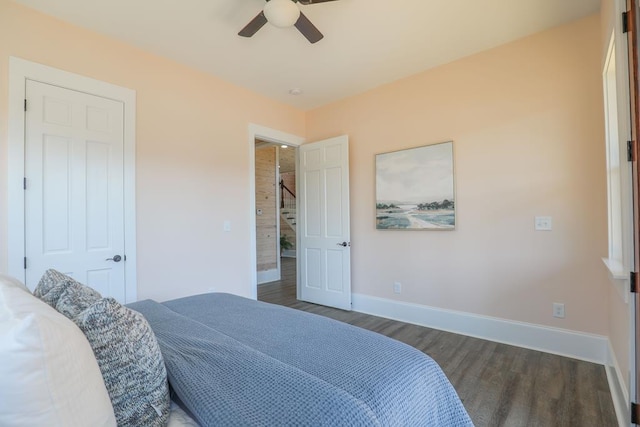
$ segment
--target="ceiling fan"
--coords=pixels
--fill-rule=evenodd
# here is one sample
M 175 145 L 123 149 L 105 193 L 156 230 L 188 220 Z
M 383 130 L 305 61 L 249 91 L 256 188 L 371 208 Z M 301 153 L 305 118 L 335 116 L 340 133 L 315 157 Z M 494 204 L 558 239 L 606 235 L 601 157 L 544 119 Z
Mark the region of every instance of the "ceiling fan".
M 300 10 L 296 3 L 307 5 L 326 2 L 336 0 L 266 0 L 267 2 L 263 10 L 237 34 L 244 37 L 251 37 L 268 22 L 276 27 L 283 28 L 294 26 L 307 38 L 310 43 L 315 43 L 324 38 L 322 34 Z

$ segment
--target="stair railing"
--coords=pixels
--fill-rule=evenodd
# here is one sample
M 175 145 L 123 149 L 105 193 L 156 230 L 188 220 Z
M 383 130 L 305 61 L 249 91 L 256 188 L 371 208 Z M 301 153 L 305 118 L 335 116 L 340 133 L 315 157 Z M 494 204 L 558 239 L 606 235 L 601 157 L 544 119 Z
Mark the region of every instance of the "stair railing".
M 280 180 L 280 209 L 296 209 L 296 197 L 294 193 L 284 184 L 283 180 Z

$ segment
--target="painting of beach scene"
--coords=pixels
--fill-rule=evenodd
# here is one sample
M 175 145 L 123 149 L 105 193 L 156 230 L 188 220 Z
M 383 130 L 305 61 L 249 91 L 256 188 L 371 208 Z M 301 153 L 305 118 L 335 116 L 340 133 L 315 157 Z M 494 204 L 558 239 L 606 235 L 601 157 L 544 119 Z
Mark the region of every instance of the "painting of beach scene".
M 455 230 L 455 205 L 453 155 L 453 141 L 376 155 L 376 229 L 435 230 Z

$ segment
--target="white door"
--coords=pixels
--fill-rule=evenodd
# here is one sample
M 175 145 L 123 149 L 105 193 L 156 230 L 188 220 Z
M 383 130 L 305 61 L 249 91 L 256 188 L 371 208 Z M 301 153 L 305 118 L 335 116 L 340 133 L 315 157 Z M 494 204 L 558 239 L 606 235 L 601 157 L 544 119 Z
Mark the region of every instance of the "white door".
M 350 252 L 349 178 L 348 138 L 346 135 L 326 140 L 299 146 L 299 215 L 298 219 L 299 241 L 300 298 L 305 301 L 351 311 Z
M 55 268 L 94 288 L 104 295 L 125 302 L 124 205 L 123 170 L 124 124 L 124 108 L 122 102 L 38 82 L 27 79 L 26 90 L 27 107 L 25 122 L 25 247 L 26 284 L 33 289 L 46 268 Z

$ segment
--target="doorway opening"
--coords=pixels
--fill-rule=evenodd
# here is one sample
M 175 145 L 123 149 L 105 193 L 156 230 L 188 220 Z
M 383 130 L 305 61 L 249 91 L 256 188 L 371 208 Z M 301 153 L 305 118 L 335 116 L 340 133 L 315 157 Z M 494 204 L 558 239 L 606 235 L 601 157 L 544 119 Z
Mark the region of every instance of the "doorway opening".
M 298 270 L 297 265 L 298 237 L 296 231 L 297 220 L 296 215 L 297 210 L 296 187 L 297 152 L 304 139 L 297 136 L 256 125 L 249 125 L 250 173 L 250 259 L 253 278 L 250 289 L 251 296 L 255 299 L 259 298 L 258 286 L 261 292 L 281 286 L 286 282 L 287 291 L 297 299 Z
M 257 286 L 279 282 L 283 277 L 283 265 L 286 270 L 286 275 L 295 290 L 297 237 L 296 232 L 297 227 L 296 174 L 296 157 L 297 147 L 256 139 L 255 144 L 255 168 L 256 266 Z
M 257 216 L 256 199 L 256 140 L 297 147 L 298 153 L 296 163 L 296 229 L 296 299 L 351 311 L 351 255 L 349 197 L 349 150 L 348 135 L 343 135 L 302 145 L 303 139 L 255 125 L 249 125 L 250 160 L 250 263 L 253 281 L 250 289 L 253 299 L 258 299 L 258 292 L 256 220 Z

